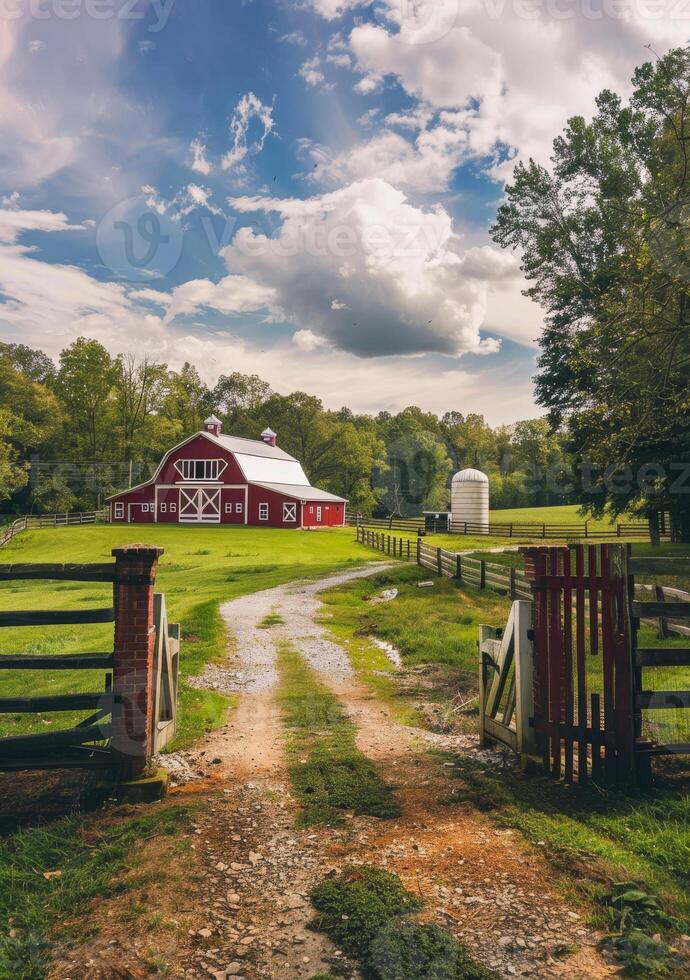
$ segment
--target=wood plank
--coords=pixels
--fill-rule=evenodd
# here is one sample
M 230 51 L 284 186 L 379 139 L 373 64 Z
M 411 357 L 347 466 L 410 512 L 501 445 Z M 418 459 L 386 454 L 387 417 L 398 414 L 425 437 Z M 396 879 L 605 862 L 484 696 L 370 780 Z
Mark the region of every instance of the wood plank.
M 642 574 L 652 574 L 681 575 L 690 573 L 690 558 L 684 557 L 680 558 L 666 557 L 631 557 L 629 560 L 629 567 L 631 572 L 637 575 Z
M 114 655 L 110 653 L 87 653 L 83 654 L 53 655 L 0 655 L 0 670 L 7 669 L 54 670 L 67 669 L 110 669 L 113 665 Z
M 563 628 L 564 642 L 563 651 L 564 685 L 563 689 L 565 704 L 565 723 L 570 726 L 574 726 L 574 696 L 573 673 L 572 628 L 572 591 L 570 587 L 564 585 L 563 596 Z M 564 778 L 567 783 L 573 782 L 574 740 L 566 735 L 564 751 L 565 762 L 564 771 Z M 563 550 L 563 566 L 564 582 L 569 582 L 571 573 L 571 555 L 569 550 Z
M 654 647 L 638 648 L 635 655 L 635 666 L 640 667 L 690 667 L 690 648 Z
M 642 618 L 656 618 L 660 617 L 673 618 L 690 618 L 690 602 L 679 602 L 669 601 L 665 602 L 645 601 L 634 601 L 632 605 L 632 615 Z
M 41 712 L 63 711 L 102 708 L 108 703 L 112 704 L 113 696 L 104 691 L 44 696 L 0 698 L 0 713 Z
M 685 709 L 690 708 L 690 691 L 641 691 L 637 693 L 636 700 L 638 707 L 651 710 L 662 710 Z
M 74 746 L 96 741 L 103 741 L 109 738 L 111 734 L 111 727 L 108 723 L 79 729 L 72 729 L 50 732 L 8 737 L 0 739 L 0 758 L 15 757 L 21 755 L 29 755 L 38 751 L 57 751 L 67 746 Z
M 113 582 L 115 577 L 115 562 L 106 563 L 74 564 L 22 564 L 16 563 L 0 565 L 0 581 L 32 579 L 59 580 L 96 582 Z
M 576 587 L 575 591 L 576 625 L 575 629 L 576 639 L 577 698 L 578 710 L 578 782 L 582 785 L 586 784 L 588 776 L 588 760 L 586 735 L 588 724 L 587 701 L 587 682 L 585 636 L 585 598 L 584 575 L 584 545 L 575 545 L 575 557 Z
M 487 717 L 484 720 L 485 731 L 488 736 L 502 742 L 517 752 L 517 737 L 516 732 L 491 718 Z
M 114 621 L 114 611 L 112 607 L 84 610 L 70 610 L 48 611 L 35 610 L 4 612 L 0 612 L 0 627 L 46 626 L 103 623 Z

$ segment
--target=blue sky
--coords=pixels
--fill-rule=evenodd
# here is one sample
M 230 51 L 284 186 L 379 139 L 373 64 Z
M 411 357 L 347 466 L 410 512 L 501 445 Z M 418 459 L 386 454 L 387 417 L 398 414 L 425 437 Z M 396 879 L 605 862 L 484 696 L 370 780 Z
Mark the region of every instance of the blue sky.
M 178 366 L 191 359 L 210 383 L 231 369 L 261 374 L 279 391 L 301 389 L 319 394 L 328 406 L 394 410 L 412 403 L 430 410 L 482 411 L 493 424 L 534 416 L 531 385 L 542 312 L 523 297 L 518 257 L 494 247 L 487 232 L 515 159 L 531 155 L 547 163 L 551 141 L 572 113 L 591 113 L 595 94 L 608 85 L 626 94 L 633 67 L 647 57 L 646 43 L 660 51 L 685 41 L 687 14 L 672 0 L 359 0 L 245 0 L 0 0 L 0 331 L 4 339 L 34 343 L 54 355 L 80 334 L 98 338 L 114 352 L 131 350 Z

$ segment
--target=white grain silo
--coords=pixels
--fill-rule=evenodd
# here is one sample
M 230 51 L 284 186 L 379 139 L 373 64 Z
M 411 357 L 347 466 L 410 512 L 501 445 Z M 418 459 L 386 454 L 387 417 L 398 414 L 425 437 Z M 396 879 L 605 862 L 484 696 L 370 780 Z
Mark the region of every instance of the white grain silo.
M 462 533 L 465 529 L 463 525 L 468 524 L 467 530 L 473 533 L 489 533 L 489 481 L 487 475 L 476 469 L 468 468 L 460 471 L 453 476 L 451 487 L 451 512 L 452 530 Z

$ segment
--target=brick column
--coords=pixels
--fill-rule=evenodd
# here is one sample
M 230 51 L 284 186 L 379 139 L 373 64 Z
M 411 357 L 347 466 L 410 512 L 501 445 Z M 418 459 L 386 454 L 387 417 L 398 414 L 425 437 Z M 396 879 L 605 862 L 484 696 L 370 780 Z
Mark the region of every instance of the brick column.
M 164 549 L 140 544 L 134 544 L 111 550 L 117 562 L 114 586 L 115 631 L 114 642 L 113 692 L 122 702 L 114 705 L 112 747 L 127 777 L 135 776 L 143 770 L 151 755 L 154 705 L 153 678 L 155 638 L 153 611 L 153 590 L 158 560 Z

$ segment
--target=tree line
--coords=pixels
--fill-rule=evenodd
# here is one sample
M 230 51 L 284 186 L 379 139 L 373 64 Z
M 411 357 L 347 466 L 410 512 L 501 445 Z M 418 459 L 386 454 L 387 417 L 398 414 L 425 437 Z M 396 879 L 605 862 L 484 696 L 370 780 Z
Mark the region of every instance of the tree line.
M 450 476 L 458 469 L 469 465 L 486 471 L 491 479 L 492 507 L 514 507 L 568 502 L 575 499 L 573 490 L 560 486 L 570 466 L 562 434 L 552 432 L 544 419 L 534 419 L 492 429 L 481 415 L 450 410 L 441 417 L 410 405 L 399 413 L 355 414 L 346 406 L 337 411 L 326 410 L 318 397 L 302 392 L 280 395 L 259 377 L 236 372 L 221 376 L 213 388 L 204 383 L 197 369 L 187 362 L 179 372 L 151 359 L 124 354 L 113 357 L 99 341 L 81 337 L 62 351 L 56 364 L 44 352 L 19 344 L 0 344 L 0 493 L 4 513 L 47 513 L 98 508 L 109 494 L 148 479 L 167 450 L 203 427 L 204 419 L 213 412 L 221 418 L 225 432 L 256 439 L 267 425 L 277 432 L 279 445 L 301 461 L 312 483 L 350 499 L 350 509 L 376 515 L 413 515 L 425 510 L 448 509 Z

